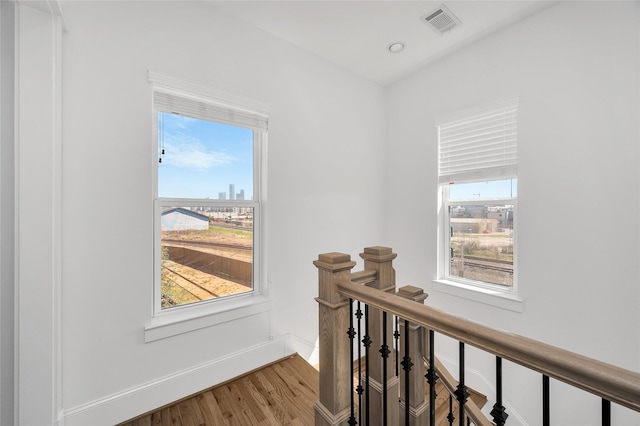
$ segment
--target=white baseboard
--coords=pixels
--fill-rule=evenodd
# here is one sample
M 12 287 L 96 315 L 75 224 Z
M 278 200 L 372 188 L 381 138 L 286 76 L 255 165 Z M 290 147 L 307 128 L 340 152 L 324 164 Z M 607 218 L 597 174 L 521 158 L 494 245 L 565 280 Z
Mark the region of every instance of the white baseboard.
M 290 353 L 297 353 L 311 365 L 317 365 L 319 362 L 319 350 L 318 341 L 312 343 L 293 334 L 287 334 L 285 340 L 285 352 Z
M 263 343 L 183 371 L 153 381 L 64 411 L 59 426 L 113 425 L 127 420 L 225 381 L 289 355 L 296 353 L 313 365 L 318 363 L 318 343 L 312 343 L 292 334 L 285 334 Z M 475 387 L 478 391 L 492 396 L 496 392 L 490 383 L 477 371 L 466 369 L 468 382 L 483 385 Z M 510 422 L 516 425 L 528 426 L 525 421 L 506 400 L 504 404 L 508 411 Z M 453 360 L 440 357 L 441 362 L 451 371 L 456 371 L 457 363 Z
M 304 341 L 288 335 L 275 338 L 271 340 L 198 366 L 164 377 L 131 389 L 126 390 L 64 411 L 60 426 L 112 425 L 122 422 L 195 393 L 284 357 L 294 352 L 293 347 L 304 347 Z

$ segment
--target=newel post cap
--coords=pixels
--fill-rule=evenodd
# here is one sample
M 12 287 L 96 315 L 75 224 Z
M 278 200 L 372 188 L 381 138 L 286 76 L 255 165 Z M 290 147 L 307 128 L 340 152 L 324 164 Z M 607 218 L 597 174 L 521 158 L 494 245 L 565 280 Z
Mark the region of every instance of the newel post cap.
M 360 257 L 366 261 L 371 261 L 380 263 L 384 262 L 388 262 L 396 258 L 397 254 L 393 252 L 390 247 L 378 246 L 373 246 L 371 247 L 366 247 L 363 253 L 360 254 Z
M 345 270 L 350 270 L 356 265 L 356 261 L 351 261 L 351 255 L 337 252 L 328 253 L 320 254 L 319 253 L 318 260 L 312 261 L 317 268 L 333 272 L 339 272 Z
M 423 303 L 428 296 L 427 292 L 426 294 L 423 289 L 415 286 L 408 285 L 402 287 L 398 289 L 397 295 L 404 298 L 412 300 L 416 302 Z

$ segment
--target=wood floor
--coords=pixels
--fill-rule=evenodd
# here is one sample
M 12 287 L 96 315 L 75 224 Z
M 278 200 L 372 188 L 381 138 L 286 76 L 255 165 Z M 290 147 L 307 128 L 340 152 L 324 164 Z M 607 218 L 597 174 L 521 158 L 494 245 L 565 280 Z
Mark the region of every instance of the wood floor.
M 298 355 L 290 357 L 175 403 L 121 424 L 120 426 L 212 426 L 282 425 L 305 426 L 314 425 L 314 405 L 318 398 L 318 372 Z
M 314 424 L 314 405 L 318 398 L 319 372 L 297 354 L 242 376 L 121 424 L 118 426 L 244 426 L 253 425 L 276 426 L 280 425 L 307 426 Z M 448 395 L 441 382 L 437 381 L 436 426 L 444 426 L 449 424 L 446 418 L 449 404 Z M 471 398 L 481 408 L 487 401 L 485 396 L 470 389 Z

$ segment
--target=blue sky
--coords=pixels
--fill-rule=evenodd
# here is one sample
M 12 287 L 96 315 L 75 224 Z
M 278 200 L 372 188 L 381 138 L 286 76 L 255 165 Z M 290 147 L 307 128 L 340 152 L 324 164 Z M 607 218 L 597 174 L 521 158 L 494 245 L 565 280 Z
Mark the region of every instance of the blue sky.
M 204 198 L 217 199 L 220 192 L 225 192 L 229 200 L 229 184 L 234 184 L 236 194 L 244 189 L 246 200 L 251 200 L 253 193 L 253 130 L 193 118 L 179 115 L 160 112 L 158 119 L 159 154 L 162 147 L 166 151 L 158 165 L 158 196 L 165 198 Z M 470 200 L 484 198 L 503 198 L 517 195 L 517 187 L 516 180 L 507 179 L 497 181 L 466 183 L 450 185 L 450 200 Z
M 505 179 L 507 180 L 502 180 L 483 182 L 479 182 L 456 184 L 449 185 L 449 199 L 457 201 L 478 199 L 483 198 L 500 198 L 517 197 L 517 179 Z
M 244 188 L 245 200 L 251 200 L 253 193 L 253 130 L 162 112 L 158 115 L 158 133 L 159 153 L 163 147 L 165 152 L 162 156 L 162 163 L 158 163 L 158 196 L 166 198 L 206 198 L 217 199 L 220 192 L 225 192 L 229 200 L 229 184 L 234 184 L 236 194 Z

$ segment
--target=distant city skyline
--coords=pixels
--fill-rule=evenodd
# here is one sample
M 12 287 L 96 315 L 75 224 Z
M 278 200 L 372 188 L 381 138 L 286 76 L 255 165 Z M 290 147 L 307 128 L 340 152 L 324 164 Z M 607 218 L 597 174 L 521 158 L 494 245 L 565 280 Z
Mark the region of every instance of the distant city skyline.
M 228 198 L 227 196 L 227 192 L 219 192 L 218 195 L 218 199 L 223 200 L 245 200 L 245 191 L 244 189 L 240 189 L 240 191 L 236 193 L 235 190 L 235 184 L 229 184 L 229 192 L 230 196 Z
M 243 199 L 253 199 L 253 130 L 193 118 L 175 114 L 159 112 L 158 117 L 158 154 L 162 161 L 158 163 L 158 197 L 167 198 L 186 198 L 221 199 L 219 195 L 228 191 L 229 199 L 236 200 L 240 193 Z M 236 187 L 241 188 L 239 192 L 235 192 Z

